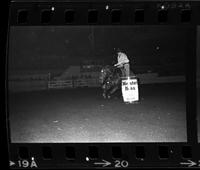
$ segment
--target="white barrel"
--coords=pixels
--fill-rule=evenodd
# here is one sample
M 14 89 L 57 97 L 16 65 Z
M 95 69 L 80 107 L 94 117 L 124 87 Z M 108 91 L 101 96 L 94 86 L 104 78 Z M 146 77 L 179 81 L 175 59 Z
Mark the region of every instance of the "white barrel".
M 134 102 L 139 101 L 139 96 L 138 81 L 136 77 L 124 77 L 123 79 L 122 77 L 122 81 L 121 85 L 122 87 L 121 90 L 122 88 L 122 93 L 124 102 L 128 102 L 130 103 Z

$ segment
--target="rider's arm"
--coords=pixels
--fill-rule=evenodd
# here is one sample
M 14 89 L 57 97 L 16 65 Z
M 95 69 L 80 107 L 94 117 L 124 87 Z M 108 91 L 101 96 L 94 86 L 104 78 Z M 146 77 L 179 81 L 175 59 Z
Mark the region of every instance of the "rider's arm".
M 121 54 L 118 54 L 118 63 L 113 66 L 118 66 L 122 64 L 121 61 Z
M 118 57 L 118 63 L 114 64 L 114 66 L 118 66 L 119 64 L 119 54 Z
M 118 57 L 118 63 L 114 65 L 116 66 L 126 63 L 130 62 L 129 61 L 126 55 L 124 54 L 119 54 Z

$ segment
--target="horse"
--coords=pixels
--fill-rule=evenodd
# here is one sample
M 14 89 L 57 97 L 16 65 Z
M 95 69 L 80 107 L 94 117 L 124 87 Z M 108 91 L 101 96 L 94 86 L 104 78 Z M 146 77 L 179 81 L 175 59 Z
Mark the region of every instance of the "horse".
M 111 98 L 111 95 L 119 89 L 121 88 L 121 81 L 122 73 L 121 69 L 118 68 L 113 66 L 107 65 L 102 68 L 100 73 L 99 80 L 101 84 L 101 86 L 103 90 L 103 97 L 105 98 L 109 98 L 107 99 Z

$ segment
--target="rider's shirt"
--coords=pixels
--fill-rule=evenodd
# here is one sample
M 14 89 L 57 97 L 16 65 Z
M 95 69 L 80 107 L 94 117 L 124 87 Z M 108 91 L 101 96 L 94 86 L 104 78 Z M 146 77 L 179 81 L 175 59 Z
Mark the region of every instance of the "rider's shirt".
M 119 52 L 118 55 L 118 61 L 117 65 L 121 65 L 122 63 L 122 65 L 130 62 L 129 61 L 129 60 L 126 54 L 121 52 Z

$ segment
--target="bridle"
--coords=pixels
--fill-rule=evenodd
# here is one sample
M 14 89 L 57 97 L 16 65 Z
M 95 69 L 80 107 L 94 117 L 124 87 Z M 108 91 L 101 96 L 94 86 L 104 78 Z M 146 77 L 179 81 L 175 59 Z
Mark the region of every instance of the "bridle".
M 103 85 L 107 82 L 108 82 L 109 79 L 109 83 L 110 82 L 113 82 L 111 81 L 110 80 L 112 80 L 113 79 L 115 70 L 116 70 L 115 66 L 114 68 L 108 69 L 110 70 L 106 69 L 106 77 L 105 77 L 103 82 L 102 85 Z

